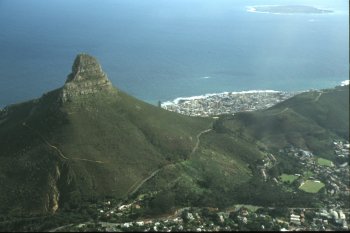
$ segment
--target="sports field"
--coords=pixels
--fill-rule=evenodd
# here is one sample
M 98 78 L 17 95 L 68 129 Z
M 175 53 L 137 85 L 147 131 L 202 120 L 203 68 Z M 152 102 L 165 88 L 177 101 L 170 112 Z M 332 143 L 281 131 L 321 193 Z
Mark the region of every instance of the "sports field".
M 325 186 L 322 182 L 318 181 L 311 180 L 307 180 L 298 188 L 306 192 L 311 193 L 316 193 L 322 188 Z

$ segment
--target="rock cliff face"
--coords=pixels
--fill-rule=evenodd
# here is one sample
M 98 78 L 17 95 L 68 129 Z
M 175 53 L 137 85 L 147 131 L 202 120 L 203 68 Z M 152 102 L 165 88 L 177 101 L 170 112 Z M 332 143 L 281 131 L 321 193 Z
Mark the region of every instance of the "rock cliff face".
M 62 102 L 73 101 L 77 97 L 81 97 L 85 95 L 90 95 L 99 91 L 108 91 L 112 89 L 112 85 L 106 74 L 102 70 L 101 66 L 95 58 L 89 55 L 85 54 L 78 54 L 73 64 L 72 69 L 72 73 L 68 75 L 68 77 L 62 91 L 61 98 Z

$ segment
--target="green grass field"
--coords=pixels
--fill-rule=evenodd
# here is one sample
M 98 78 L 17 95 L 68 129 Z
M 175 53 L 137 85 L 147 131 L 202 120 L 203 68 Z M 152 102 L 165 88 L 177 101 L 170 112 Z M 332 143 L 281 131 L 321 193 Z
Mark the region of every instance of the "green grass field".
M 326 159 L 320 158 L 318 158 L 317 161 L 318 164 L 322 166 L 327 166 L 332 167 L 333 165 L 332 161 Z
M 303 174 L 304 179 L 306 179 L 314 175 L 314 173 L 308 170 L 309 171 L 305 171 Z
M 311 193 L 316 193 L 322 188 L 325 186 L 322 182 L 318 182 L 311 180 L 306 180 L 308 181 L 304 181 L 306 182 L 304 183 L 298 188 L 306 192 Z
M 282 174 L 280 177 L 283 183 L 284 182 L 291 183 L 299 177 L 295 175 Z

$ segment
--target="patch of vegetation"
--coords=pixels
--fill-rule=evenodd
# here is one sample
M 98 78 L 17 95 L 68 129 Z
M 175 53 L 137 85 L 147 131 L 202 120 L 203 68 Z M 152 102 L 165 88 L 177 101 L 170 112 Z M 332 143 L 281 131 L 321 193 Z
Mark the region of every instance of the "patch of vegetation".
M 317 163 L 322 166 L 325 166 L 332 167 L 333 165 L 332 161 L 325 159 L 321 158 L 317 158 Z
M 235 190 L 231 195 L 239 203 L 248 204 L 260 206 L 271 207 L 296 207 L 300 206 L 307 207 L 315 207 L 319 204 L 319 199 L 315 196 L 311 194 L 300 191 L 294 192 L 289 192 L 284 190 L 283 186 L 276 184 L 272 182 L 265 182 L 257 177 L 253 177 L 250 181 L 239 186 Z
M 276 152 L 280 149 L 292 145 L 296 147 L 311 151 L 321 157 L 332 160 L 335 158 L 332 147 L 332 140 L 338 138 L 349 140 L 349 87 L 337 87 L 336 88 L 317 91 L 306 92 L 295 96 L 268 109 L 259 111 L 238 113 L 232 118 L 222 118 L 221 123 L 217 126 L 222 131 L 230 131 L 235 135 L 253 143 L 260 142 L 267 146 L 268 150 Z
M 314 173 L 308 170 L 303 172 L 303 177 L 307 179 L 308 178 L 313 176 L 314 174 Z
M 282 174 L 280 177 L 282 182 L 290 183 L 294 183 L 292 182 L 299 178 L 299 176 L 286 174 Z
M 299 189 L 304 191 L 308 193 L 318 193 L 325 185 L 321 182 L 320 181 L 306 180 L 299 188 Z
M 52 199 L 56 188 L 60 194 L 59 209 L 66 205 L 74 207 L 81 200 L 107 196 L 118 198 L 124 197 L 132 190 L 133 186 L 144 179 L 157 169 L 167 164 L 184 160 L 189 156 L 196 142 L 196 134 L 210 127 L 212 119 L 208 118 L 190 117 L 167 111 L 143 102 L 115 89 L 109 92 L 100 92 L 75 98 L 73 102 L 59 103 L 60 89 L 45 94 L 41 99 L 7 107 L 5 112 L 0 115 L 7 121 L 0 125 L 0 137 L 2 142 L 0 146 L 0 181 L 2 188 L 0 195 L 0 213 L 35 211 L 35 213 L 46 213 L 52 211 L 53 201 L 47 206 L 47 195 Z

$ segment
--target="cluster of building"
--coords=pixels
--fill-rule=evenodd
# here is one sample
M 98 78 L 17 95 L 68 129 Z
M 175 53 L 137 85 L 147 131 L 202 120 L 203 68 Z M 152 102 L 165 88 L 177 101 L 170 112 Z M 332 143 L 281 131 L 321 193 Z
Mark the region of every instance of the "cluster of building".
M 339 157 L 348 158 L 350 154 L 350 144 L 345 142 L 345 143 L 341 141 L 338 140 L 333 142 L 335 154 Z
M 202 96 L 183 98 L 178 98 L 171 102 L 167 102 L 160 104 L 162 108 L 185 115 L 196 116 L 213 116 L 221 114 L 231 114 L 244 111 L 251 111 L 268 108 L 295 95 L 297 93 L 266 90 L 262 91 L 257 90 L 255 91 L 233 92 L 227 92 Z
M 305 178 L 316 181 L 320 181 L 325 184 L 326 192 L 329 196 L 342 195 L 350 197 L 350 189 L 349 185 L 350 179 L 349 180 L 350 174 L 348 161 L 341 164 L 335 164 L 331 161 L 331 166 L 327 166 L 319 164 L 316 156 L 314 156 L 312 152 L 300 149 L 294 147 L 290 147 L 280 151 L 280 153 L 284 153 L 285 155 L 294 156 L 298 161 L 303 168 L 304 172 L 312 172 L 313 175 Z M 349 143 L 348 142 L 334 141 L 334 153 L 338 153 L 339 150 L 345 154 L 344 148 L 348 147 Z M 301 174 L 294 174 L 299 177 L 298 181 L 300 184 L 306 180 Z M 335 198 L 330 198 L 329 203 L 335 204 Z M 349 149 L 346 149 L 347 153 L 349 152 Z M 340 205 L 342 203 L 337 203 Z
M 345 213 L 341 210 L 335 211 L 337 210 L 332 209 L 326 210 L 328 209 L 323 209 L 317 212 L 316 213 L 316 217 L 313 218 L 313 225 L 322 225 L 322 229 L 324 230 L 331 224 L 333 224 L 339 227 L 339 229 L 346 230 L 348 230 L 348 224 L 346 218 L 347 220 Z
M 289 230 L 293 230 L 297 229 L 302 230 L 348 230 L 348 225 L 346 220 L 347 218 L 345 214 L 342 210 L 326 209 L 314 209 L 303 209 L 291 210 L 290 217 L 289 226 Z M 305 218 L 306 213 L 309 217 L 309 220 Z
M 311 209 L 307 210 L 315 216 L 309 226 L 314 229 L 325 230 L 329 229 L 348 230 L 347 218 L 344 209 L 349 216 L 349 207 L 345 206 L 341 199 L 336 197 L 342 196 L 346 198 L 350 198 L 349 176 L 350 174 L 348 161 L 341 164 L 330 163 L 330 166 L 319 164 L 316 157 L 312 152 L 291 146 L 279 151 L 286 156 L 293 156 L 297 159 L 304 171 L 302 174 L 293 174 L 299 177 L 296 181 L 298 184 L 302 184 L 306 179 L 313 180 L 317 182 L 323 182 L 325 185 L 325 194 L 328 194 L 323 201 L 325 205 L 325 209 Z M 336 155 L 347 156 L 349 159 L 349 142 L 336 140 L 333 142 L 334 148 L 334 152 Z M 298 215 L 294 214 L 290 214 L 290 222 L 297 226 L 303 225 L 304 221 L 304 216 L 303 213 Z M 308 173 L 311 172 L 312 176 L 303 176 Z
M 220 211 L 216 208 L 212 208 L 206 207 L 202 208 L 188 207 L 179 209 L 172 214 L 167 216 L 151 219 L 139 219 L 134 221 L 118 222 L 108 221 L 88 222 L 76 225 L 71 225 L 61 230 L 87 231 L 94 230 L 108 232 L 132 232 L 137 231 L 141 232 L 150 231 L 158 232 L 187 231 L 203 232 L 208 231 L 218 231 L 257 230 L 278 231 L 311 230 L 348 230 L 347 220 L 349 217 L 349 208 L 346 213 L 342 210 L 326 209 L 315 209 L 309 208 L 305 209 L 291 208 L 287 208 L 285 212 L 273 213 L 275 208 L 269 207 L 256 207 L 239 205 Z
M 316 177 L 326 184 L 326 192 L 332 196 L 341 194 L 350 197 L 349 176 L 350 174 L 348 161 L 341 164 L 337 164 L 331 163 L 332 166 L 325 166 L 318 164 L 316 159 L 311 159 L 311 156 L 310 159 L 305 159 L 299 162 L 306 166 L 305 167 L 314 173 L 314 177 Z M 348 142 L 334 141 L 334 153 L 337 154 L 340 146 L 343 149 L 339 149 L 345 154 L 344 148 L 350 144 Z M 348 154 L 350 149 L 346 149 Z M 304 157 L 299 157 L 300 161 Z

